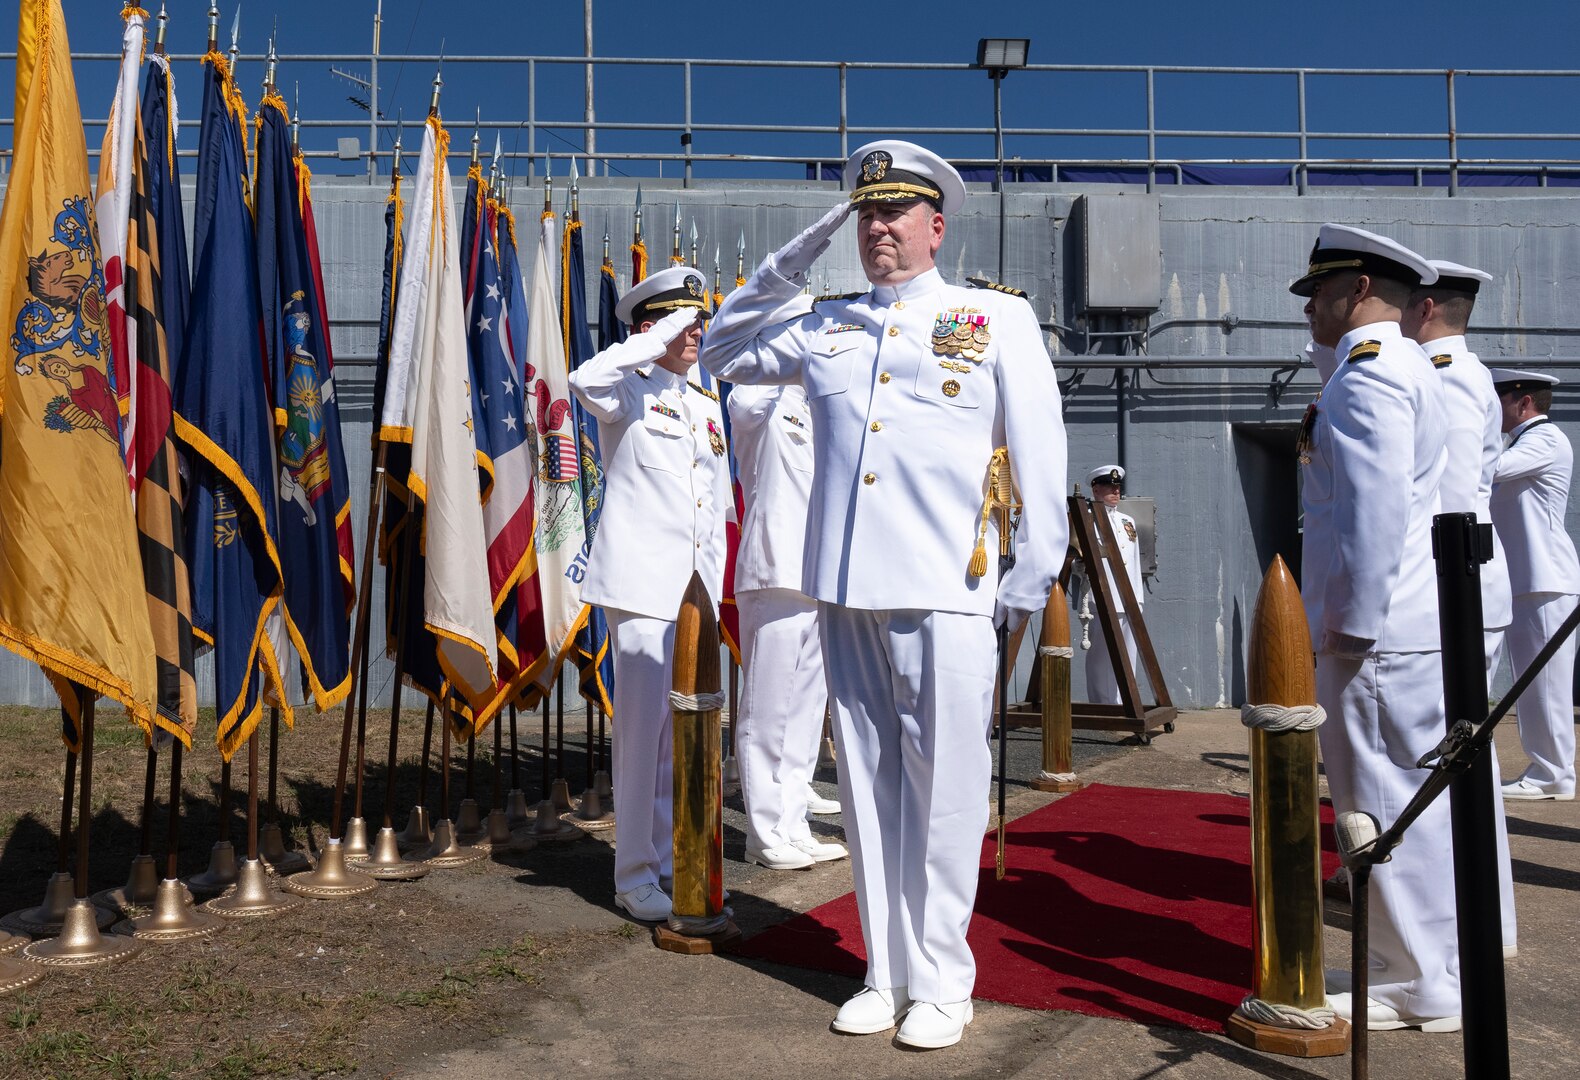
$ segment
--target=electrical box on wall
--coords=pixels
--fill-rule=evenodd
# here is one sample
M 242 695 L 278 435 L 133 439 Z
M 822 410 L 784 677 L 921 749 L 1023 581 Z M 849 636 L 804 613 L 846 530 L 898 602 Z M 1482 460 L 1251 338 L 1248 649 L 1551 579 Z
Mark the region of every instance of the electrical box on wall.
M 1083 248 L 1083 285 L 1079 293 L 1084 311 L 1148 313 L 1157 310 L 1161 301 L 1161 262 L 1160 207 L 1157 195 L 1138 193 L 1084 195 L 1079 199 L 1080 231 Z

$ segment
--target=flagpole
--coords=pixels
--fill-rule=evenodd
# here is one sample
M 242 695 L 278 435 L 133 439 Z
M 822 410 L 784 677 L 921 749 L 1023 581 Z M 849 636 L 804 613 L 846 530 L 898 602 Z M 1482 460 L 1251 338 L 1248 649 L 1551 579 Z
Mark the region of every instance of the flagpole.
M 447 696 L 444 706 L 444 714 L 441 719 L 440 782 L 440 814 L 434 824 L 432 845 L 423 856 L 429 866 L 440 869 L 453 868 L 469 864 L 485 857 L 487 853 L 481 849 L 462 845 L 450 817 L 451 733 L 456 702 L 454 696 Z
M 43 901 L 36 907 L 18 910 L 5 916 L 0 924 L 5 930 L 22 935 L 58 933 L 71 901 L 73 890 L 72 865 L 72 816 L 79 754 L 68 746 L 61 802 L 60 824 L 57 840 L 57 869 L 47 882 Z M 68 710 L 63 703 L 61 710 L 63 724 L 71 723 Z
M 282 914 L 300 906 L 300 899 L 276 889 L 269 879 L 259 858 L 259 782 L 259 731 L 255 728 L 248 738 L 247 855 L 239 870 L 235 889 L 202 905 L 204 911 L 227 918 L 254 918 Z M 253 677 L 261 677 L 260 671 Z
M 200 896 L 217 895 L 236 882 L 237 870 L 233 845 L 231 841 L 232 785 L 231 761 L 222 760 L 218 806 L 217 838 L 211 849 L 209 863 L 206 870 L 187 879 L 186 884 L 190 891 Z
M 525 794 L 520 785 L 518 723 L 518 707 L 513 701 L 509 706 L 509 715 L 511 750 L 511 789 L 507 797 L 507 823 L 514 828 L 530 823 L 530 813 L 526 803 Z

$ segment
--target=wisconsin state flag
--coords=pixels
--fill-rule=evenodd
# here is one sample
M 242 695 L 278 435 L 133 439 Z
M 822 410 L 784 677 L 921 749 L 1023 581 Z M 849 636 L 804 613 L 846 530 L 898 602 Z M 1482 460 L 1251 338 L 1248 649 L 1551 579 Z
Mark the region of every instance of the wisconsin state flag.
M 13 165 L 0 216 L 0 319 L 4 320 L 9 354 L 0 369 L 0 644 L 40 664 L 68 707 L 64 738 L 74 750 L 80 741 L 72 682 L 122 703 L 145 732 L 153 726 L 155 662 L 114 390 L 110 382 L 107 313 L 90 191 L 85 142 L 60 0 L 22 0 L 19 22 Z

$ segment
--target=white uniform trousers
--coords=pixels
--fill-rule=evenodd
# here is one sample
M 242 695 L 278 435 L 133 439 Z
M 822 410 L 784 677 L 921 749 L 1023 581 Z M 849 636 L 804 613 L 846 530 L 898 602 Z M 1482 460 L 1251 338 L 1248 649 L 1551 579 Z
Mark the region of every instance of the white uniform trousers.
M 1375 653 L 1360 661 L 1325 655 L 1317 657 L 1317 699 L 1327 712 L 1327 722 L 1318 729 L 1325 770 L 1336 814 L 1358 809 L 1372 814 L 1385 830 L 1397 817 L 1430 773 L 1414 764 L 1445 736 L 1440 652 Z M 1390 861 L 1376 866 L 1371 875 L 1369 996 L 1409 1017 L 1443 1017 L 1460 1015 L 1459 965 L 1454 881 L 1444 856 L 1452 846 L 1449 800 L 1441 796 L 1411 826 Z
M 839 787 L 868 962 L 866 985 L 881 989 L 904 987 L 912 1000 L 951 1004 L 971 997 L 976 966 L 965 938 L 977 890 L 981 850 L 988 819 L 992 763 L 988 740 L 996 667 L 996 640 L 990 616 L 910 610 L 869 611 L 822 603 L 819 610 L 839 761 Z
M 816 770 L 827 692 L 815 602 L 794 589 L 770 588 L 736 593 L 742 641 L 743 683 L 736 733 L 736 756 L 747 819 L 747 847 L 758 851 L 809 838 L 806 791 Z
M 1518 730 L 1521 744 L 1531 763 L 1522 775 L 1534 783 L 1556 788 L 1562 793 L 1576 792 L 1575 735 L 1573 680 L 1576 646 L 1575 635 L 1571 635 L 1517 701 Z M 1517 680 L 1574 609 L 1580 597 L 1564 593 L 1527 593 L 1513 597 L 1513 620 L 1506 634 L 1513 674 Z
M 1495 739 L 1487 748 L 1491 758 L 1492 789 L 1499 882 L 1502 945 L 1506 948 L 1517 945 L 1517 923 L 1504 800 L 1501 796 L 1501 772 Z M 1486 662 L 1486 678 L 1490 696 L 1493 679 L 1500 661 L 1504 629 L 1483 631 Z
M 615 655 L 615 678 L 612 747 L 612 782 L 617 802 L 614 875 L 616 892 L 626 892 L 659 881 L 673 872 L 673 748 L 672 716 L 669 704 L 672 681 L 675 623 L 615 609 L 605 609 Z
M 1120 682 L 1111 662 L 1101 621 L 1094 613 L 1089 630 L 1091 644 L 1084 661 L 1086 678 L 1087 700 L 1092 703 L 1121 705 Z M 1127 612 L 1117 613 L 1124 645 L 1130 660 L 1132 671 L 1136 673 L 1138 688 L 1144 685 L 1139 667 L 1139 651 Z

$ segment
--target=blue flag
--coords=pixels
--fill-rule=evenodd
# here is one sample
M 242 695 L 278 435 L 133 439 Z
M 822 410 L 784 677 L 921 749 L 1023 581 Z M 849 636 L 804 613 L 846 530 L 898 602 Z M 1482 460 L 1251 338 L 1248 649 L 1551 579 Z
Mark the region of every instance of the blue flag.
M 219 748 L 227 760 L 247 741 L 261 717 L 264 686 L 290 716 L 266 622 L 282 600 L 282 578 L 275 540 L 273 433 L 259 332 L 261 321 L 253 220 L 243 199 L 245 170 L 244 109 L 225 59 L 212 54 L 204 60 L 204 91 L 197 177 L 193 287 L 182 357 L 174 377 L 177 435 L 189 450 L 190 470 L 186 525 L 195 634 L 215 652 Z
M 168 60 L 157 55 L 151 58 L 141 99 L 142 122 L 148 143 L 148 167 L 145 184 L 157 230 L 164 333 L 170 365 L 174 369 L 182 358 L 188 316 L 191 290 L 178 160 L 166 140 L 174 96 Z
M 339 417 L 328 359 L 327 329 L 322 322 L 297 192 L 298 183 L 284 101 L 271 90 L 260 105 L 256 142 L 256 210 L 258 270 L 265 347 L 273 395 L 278 491 L 277 538 L 284 576 L 284 610 L 287 630 L 300 658 L 304 684 L 320 712 L 342 702 L 350 686 L 349 610 L 342 580 L 338 528 L 341 510 L 349 511 Z
M 626 340 L 629 330 L 619 319 L 616 314 L 619 297 L 619 291 L 612 263 L 605 261 L 602 265 L 600 275 L 598 322 L 598 348 L 600 352 L 615 344 Z
M 587 317 L 582 223 L 574 218 L 566 222 L 562 282 L 567 364 L 572 373 L 594 355 Z M 601 607 L 590 606 L 583 626 L 576 636 L 577 663 L 580 670 L 580 689 L 585 699 L 612 717 L 613 711 L 614 664 L 606 615 Z M 580 461 L 586 551 L 590 551 L 601 515 L 604 481 L 597 419 L 584 410 L 578 398 L 571 397 Z M 600 290 L 600 337 L 603 333 L 603 286 Z M 612 269 L 599 276 L 612 283 Z

